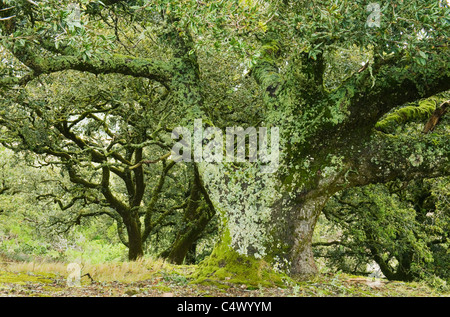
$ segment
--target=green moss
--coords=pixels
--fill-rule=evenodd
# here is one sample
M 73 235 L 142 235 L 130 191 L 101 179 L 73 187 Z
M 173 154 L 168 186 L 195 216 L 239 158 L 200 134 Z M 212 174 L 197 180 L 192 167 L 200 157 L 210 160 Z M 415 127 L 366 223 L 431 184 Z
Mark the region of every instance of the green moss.
M 0 274 L 0 283 L 4 283 L 25 284 L 30 282 L 33 283 L 43 283 L 47 284 L 53 282 L 52 278 L 56 277 L 54 274 L 40 273 L 25 273 L 5 272 L 1 271 Z
M 419 102 L 419 106 L 407 106 L 399 109 L 389 114 L 383 119 L 378 122 L 375 127 L 378 130 L 387 133 L 392 133 L 395 129 L 399 125 L 407 122 L 421 120 L 419 121 L 424 121 L 428 119 L 436 108 L 436 101 L 429 99 Z
M 156 290 L 163 292 L 171 292 L 172 290 L 173 289 L 169 287 L 164 285 L 155 285 L 157 286 L 152 286 L 151 289 Z
M 193 276 L 193 281 L 190 283 L 199 284 L 211 284 L 220 287 L 228 287 L 234 285 L 245 285 L 249 288 L 262 287 L 284 287 L 288 278 L 286 275 L 275 272 L 269 264 L 265 260 L 239 254 L 229 246 L 231 239 L 227 233 L 215 248 L 209 258 L 199 264 L 197 272 Z

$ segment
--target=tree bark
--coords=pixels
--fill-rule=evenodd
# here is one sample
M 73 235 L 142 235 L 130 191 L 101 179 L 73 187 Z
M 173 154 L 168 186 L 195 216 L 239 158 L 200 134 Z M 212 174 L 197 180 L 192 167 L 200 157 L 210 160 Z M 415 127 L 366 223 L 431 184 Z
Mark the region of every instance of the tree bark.
M 141 227 L 139 219 L 137 215 L 128 215 L 124 217 L 124 223 L 126 227 L 128 236 L 128 251 L 129 249 L 128 257 L 130 261 L 134 261 L 140 259 L 144 254 L 143 250 L 143 246 L 141 234 Z
M 167 260 L 172 263 L 177 264 L 182 264 L 188 253 L 199 237 L 204 230 L 206 226 L 211 218 L 208 214 L 203 205 L 195 210 L 195 217 L 197 218 L 190 221 L 185 222 L 186 225 L 184 229 L 179 232 L 174 243 L 172 245 L 169 253 L 167 256 Z
M 306 278 L 319 273 L 315 264 L 312 248 L 312 237 L 317 220 L 328 198 L 323 196 L 309 199 L 304 202 L 296 214 L 296 218 L 293 222 L 295 225 L 293 235 L 293 245 L 290 254 L 291 262 L 290 275 L 301 278 Z
M 311 243 L 314 230 L 317 220 L 329 196 L 337 190 L 332 179 L 319 186 L 305 191 L 289 191 L 288 187 L 282 184 L 279 174 L 260 174 L 258 170 L 254 170 L 249 166 L 236 170 L 234 166 L 228 169 L 223 164 L 214 173 L 212 166 L 203 166 L 202 173 L 208 191 L 221 220 L 221 237 L 217 247 L 222 251 L 216 253 L 216 257 L 222 256 L 224 259 L 232 257 L 229 252 L 234 252 L 245 258 L 250 258 L 267 263 L 294 276 L 302 278 L 317 274 L 317 268 L 314 261 Z M 216 259 L 214 266 L 221 262 Z M 246 173 L 248 177 L 240 176 Z

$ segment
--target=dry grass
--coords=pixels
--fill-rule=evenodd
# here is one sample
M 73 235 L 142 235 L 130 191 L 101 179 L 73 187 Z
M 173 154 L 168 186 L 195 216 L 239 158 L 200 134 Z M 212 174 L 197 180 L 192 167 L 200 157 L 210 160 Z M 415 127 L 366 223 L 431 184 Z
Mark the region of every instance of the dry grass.
M 113 281 L 130 282 L 140 281 L 152 278 L 154 275 L 168 273 L 176 273 L 185 274 L 191 272 L 194 268 L 187 266 L 174 266 L 161 259 L 142 259 L 142 260 L 131 262 L 124 262 L 96 264 L 81 263 L 82 275 L 89 273 L 92 278 L 96 281 L 100 281 L 109 282 Z M 49 273 L 58 275 L 62 277 L 67 277 L 69 273 L 68 270 L 68 263 L 56 262 L 9 262 L 5 271 L 15 272 Z

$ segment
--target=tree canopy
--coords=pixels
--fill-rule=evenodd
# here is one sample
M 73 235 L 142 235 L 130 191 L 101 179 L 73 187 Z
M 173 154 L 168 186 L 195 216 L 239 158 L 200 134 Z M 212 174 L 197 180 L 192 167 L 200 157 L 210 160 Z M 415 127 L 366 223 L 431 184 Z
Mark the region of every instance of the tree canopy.
M 220 236 L 214 252 L 202 265 L 204 275 L 239 274 L 253 276 L 254 269 L 264 275 L 267 267 L 279 267 L 294 277 L 317 273 L 312 248 L 313 230 L 329 198 L 345 189 L 395 181 L 412 181 L 449 175 L 450 146 L 445 94 L 450 89 L 449 6 L 447 2 L 434 0 L 391 1 L 387 2 L 318 0 L 314 1 L 190 1 L 84 1 L 0 1 L 0 26 L 3 64 L 1 69 L 0 140 L 4 146 L 18 152 L 33 153 L 42 165 L 58 165 L 70 182 L 70 197 L 59 201 L 63 209 L 80 200 L 102 206 L 126 229 L 130 260 L 143 255 L 143 243 L 163 219 L 175 210 L 183 210 L 186 227 L 179 229 L 171 249 L 164 253 L 176 262 L 182 262 L 188 250 L 215 214 L 219 217 Z M 202 119 L 203 126 L 224 129 L 239 126 L 245 129 L 253 127 L 271 128 L 271 162 L 277 162 L 267 174 L 267 161 L 211 162 L 202 157 L 194 162 L 179 165 L 170 154 L 174 142 L 170 134 L 177 127 L 193 129 L 195 119 Z M 395 133 L 396 128 L 415 122 L 420 124 L 406 132 Z M 431 117 L 430 128 L 423 129 Z M 209 144 L 203 134 L 201 142 Z M 275 135 L 279 131 L 278 145 Z

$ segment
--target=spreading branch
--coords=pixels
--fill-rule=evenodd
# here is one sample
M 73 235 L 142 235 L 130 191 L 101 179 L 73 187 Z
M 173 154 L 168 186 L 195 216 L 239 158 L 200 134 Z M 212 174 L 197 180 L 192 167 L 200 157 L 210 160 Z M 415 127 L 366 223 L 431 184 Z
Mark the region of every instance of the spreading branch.
M 360 186 L 375 183 L 384 183 L 398 179 L 405 181 L 416 179 L 439 177 L 450 175 L 450 144 L 448 135 L 431 134 L 421 135 L 420 139 L 414 136 L 393 136 L 377 132 L 369 143 L 357 150 L 351 158 L 353 171 L 345 174 L 345 181 L 354 186 Z M 424 148 L 429 149 L 423 153 L 417 146 L 418 142 Z
M 47 74 L 67 70 L 74 70 L 98 74 L 106 74 L 115 73 L 137 77 L 147 78 L 158 82 L 166 86 L 171 77 L 170 68 L 167 64 L 147 58 L 138 58 L 130 56 L 125 56 L 116 54 L 112 55 L 97 56 L 89 60 L 85 60 L 80 56 L 56 56 L 50 57 L 37 54 L 30 48 L 26 48 L 15 52 L 15 56 L 24 64 L 38 74 Z

